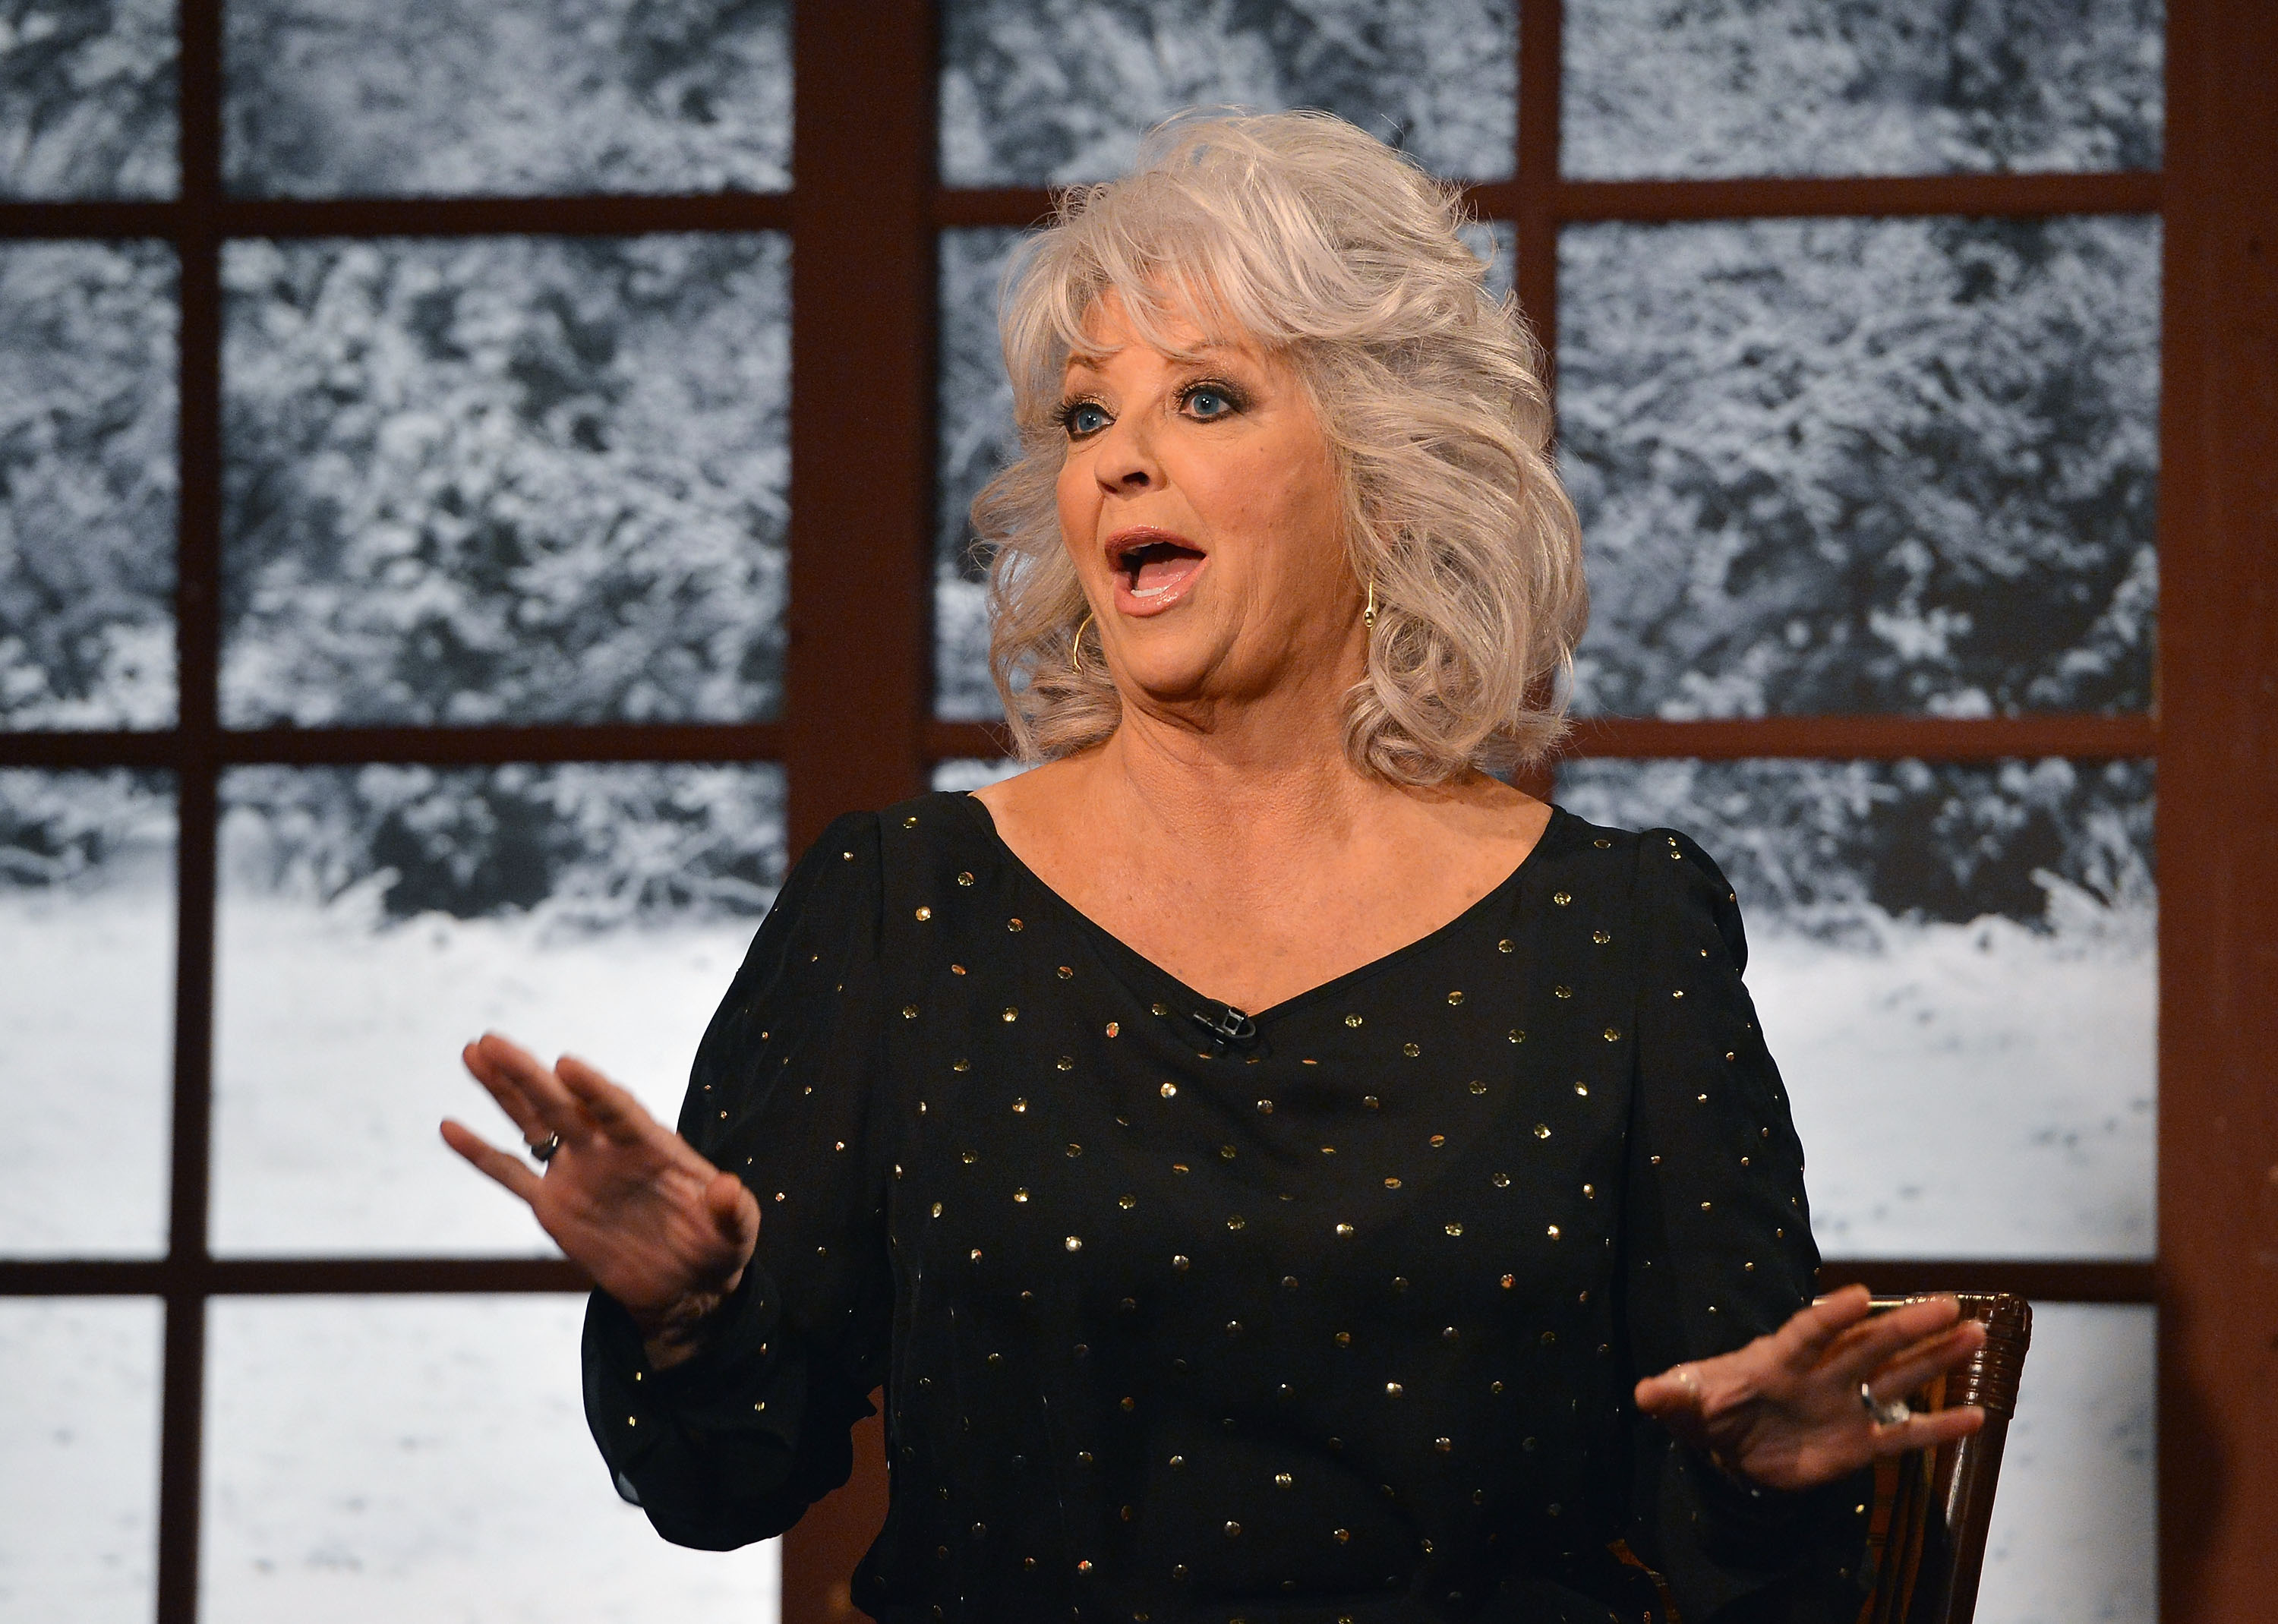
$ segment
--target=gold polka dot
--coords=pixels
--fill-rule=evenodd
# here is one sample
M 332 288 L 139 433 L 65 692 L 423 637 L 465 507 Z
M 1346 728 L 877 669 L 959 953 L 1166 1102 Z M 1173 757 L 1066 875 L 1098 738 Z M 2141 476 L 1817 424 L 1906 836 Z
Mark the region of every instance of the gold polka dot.
M 1082 1153 L 1082 1147 L 1079 1143 L 1070 1142 L 1066 1147 L 1065 1154 L 1067 1157 L 1072 1158 L 1079 1157 Z
M 1025 1099 L 1016 1099 L 1012 1107 L 1013 1111 L 1016 1114 L 1025 1114 L 1028 1109 L 1028 1104 Z
M 1561 1231 L 1559 1226 L 1553 1224 L 1547 1227 L 1547 1235 L 1548 1239 L 1555 1240 L 1561 1238 Z
M 969 1149 L 961 1153 L 960 1159 L 964 1164 L 972 1165 L 977 1163 L 977 1154 Z
M 1509 938 L 1499 940 L 1497 946 L 1500 952 L 1509 954 L 1515 952 L 1515 943 Z
M 1349 1028 L 1358 1028 L 1365 1023 L 1362 1016 L 1357 1013 L 1349 1013 L 1344 1018 L 1344 1024 Z
M 973 1248 L 969 1254 L 970 1261 L 978 1262 L 982 1257 L 982 1251 L 979 1248 Z
M 1161 1097 L 1167 1100 L 1175 1097 L 1178 1091 L 1175 1083 L 1166 1081 L 1160 1086 L 1159 1093 Z
M 1127 1193 L 1119 1197 L 1119 1207 L 1123 1209 L 1128 1210 L 1135 1207 L 1136 1203 L 1135 1196 Z
M 1450 1237 L 1460 1237 L 1463 1233 L 1463 1226 L 1460 1223 L 1451 1222 L 1444 1225 L 1444 1232 Z
M 936 1201 L 932 1204 L 931 1210 L 931 1216 L 937 1218 L 941 1216 L 944 1209 L 943 1203 Z
M 1228 1217 L 1226 1222 L 1226 1228 L 1231 1231 L 1239 1231 L 1245 1228 L 1246 1221 L 1242 1216 L 1236 1215 Z
M 1236 1158 L 1238 1149 L 1234 1146 L 1229 1144 L 1220 1146 L 1219 1153 L 1222 1159 L 1230 1161 Z
M 1609 943 L 1612 939 L 1610 931 L 1601 928 L 1593 931 L 1593 942 L 1597 944 L 1603 945 Z
M 1570 904 L 1572 899 L 1571 893 L 1562 890 L 1554 894 L 1553 900 L 1556 905 L 1563 906 Z
M 960 887 L 970 888 L 975 883 L 974 875 L 968 872 L 959 873 L 957 878 L 957 882 Z
M 1510 1290 L 1515 1288 L 1516 1282 L 1515 1276 L 1511 1274 L 1505 1274 L 1501 1278 L 1500 1284 L 1502 1288 L 1505 1290 Z
M 1294 1477 L 1290 1473 L 1281 1472 L 1275 1475 L 1274 1481 L 1277 1487 L 1287 1489 L 1293 1486 Z
M 1594 1189 L 1592 1184 L 1586 1183 L 1582 1186 L 1582 1192 L 1586 1198 L 1594 1200 Z
M 1671 997 L 1676 1000 L 1680 1000 L 1684 998 L 1686 993 L 1681 989 L 1672 990 Z
M 1573 1086 L 1575 1094 L 1580 1097 L 1588 1097 L 1588 1089 L 1586 1083 L 1577 1080 Z
M 1070 1235 L 1064 1238 L 1064 1248 L 1071 1254 L 1082 1251 L 1083 1243 L 1079 1236 Z
M 1007 1007 L 1002 1011 L 1001 1019 L 1007 1024 L 1017 1021 L 1018 1017 L 1017 1008 Z
M 914 916 L 916 919 L 921 922 L 929 920 L 932 918 L 932 910 L 928 906 L 920 906 L 914 911 Z
M 1120 1023 L 1111 1021 L 1105 1026 L 1105 1035 L 1110 1038 L 1113 1038 L 1120 1034 Z
M 1274 1108 L 1273 1100 L 1261 1098 L 1256 1102 L 1256 1109 L 1261 1114 L 1271 1115 Z
M 1158 1001 L 1151 1005 L 1151 1012 L 1155 1015 L 1160 1017 L 1167 1016 L 1170 1012 L 1168 1006 Z
M 1428 1142 L 1431 1147 L 1435 1148 L 1444 1147 L 1446 1140 L 1445 1135 L 1436 1133 L 1430 1136 Z
M 1492 1176 L 1491 1181 L 1494 1187 L 1501 1188 L 1508 1188 L 1510 1183 L 1510 1177 L 1506 1172 L 1497 1172 Z
M 1612 1026 L 1608 1026 L 1604 1031 L 1603 1035 L 1606 1041 L 1612 1042 L 1618 1041 L 1621 1036 L 1619 1029 Z
M 904 1018 L 908 1019 L 914 1018 L 919 1013 L 918 1007 L 913 1004 L 903 1005 L 902 1013 Z
M 950 967 L 952 973 L 956 975 L 962 976 L 967 973 L 966 968 L 960 964 L 952 963 Z
M 1336 1543 L 1342 1544 L 1349 1543 L 1351 1536 L 1351 1530 L 1347 1528 L 1338 1528 L 1334 1530 L 1334 1537 Z
M 1450 1452 L 1452 1448 L 1452 1440 L 1445 1436 L 1435 1438 L 1433 1446 L 1436 1452 L 1443 1453 Z
M 1024 1188 L 1015 1190 L 1013 1198 L 1016 1204 L 1026 1204 L 1029 1199 L 1029 1193 Z
M 1364 1095 L 1364 1106 L 1372 1110 L 1380 1109 L 1380 1099 L 1374 1094 Z
M 1526 1034 L 1523 1029 L 1512 1029 L 1508 1035 L 1508 1041 L 1514 1044 L 1524 1043 Z
M 1447 1002 L 1451 1007 L 1459 1006 L 1463 1003 L 1464 995 L 1460 989 L 1450 991 L 1447 996 Z
M 1554 987 L 1554 995 L 1557 998 L 1563 1000 L 1571 1000 L 1573 996 L 1573 991 L 1571 987 L 1563 984 Z
M 1056 1069 L 1063 1072 L 1073 1071 L 1074 1064 L 1073 1056 L 1062 1056 L 1056 1061 Z
M 1384 1390 L 1388 1397 L 1396 1399 L 1403 1395 L 1404 1388 L 1401 1383 L 1395 1382 L 1387 1382 Z
M 1228 1521 L 1224 1525 L 1224 1531 L 1227 1536 L 1231 1537 L 1238 1536 L 1242 1530 L 1239 1521 Z
M 1475 1079 L 1469 1084 L 1469 1091 L 1475 1095 L 1484 1095 L 1487 1091 L 1487 1085 L 1482 1080 Z
M 915 828 L 918 825 L 919 820 L 915 814 L 906 816 L 903 821 L 903 826 L 906 828 Z
M 1420 1056 L 1420 1048 L 1418 1045 L 1413 1042 L 1403 1043 L 1403 1052 L 1405 1056 L 1412 1058 Z
M 1594 840 L 1593 845 L 1598 849 L 1609 849 L 1612 842 L 1609 839 L 1601 837 Z
M 1355 1227 L 1350 1223 L 1340 1222 L 1334 1225 L 1334 1233 L 1340 1237 L 1351 1237 L 1355 1232 Z
M 1174 1254 L 1172 1260 L 1172 1264 L 1175 1271 L 1185 1272 L 1190 1268 L 1190 1259 L 1184 1254 Z
M 1059 978 L 1064 980 L 1073 979 L 1074 972 L 1072 966 L 1062 965 L 1058 967 L 1057 974 Z
M 1538 1140 L 1546 1140 L 1551 1137 L 1552 1131 L 1547 1124 L 1538 1123 L 1533 1129 L 1534 1135 Z
M 1013 918 L 1008 920 L 1008 931 L 1016 934 L 1021 932 L 1024 928 L 1023 921 L 1018 918 Z
M 1402 1182 L 1398 1177 L 1387 1177 L 1384 1181 L 1385 1187 L 1388 1189 L 1399 1189 Z
M 953 1071 L 962 1073 L 970 1071 L 970 1063 L 968 1059 L 959 1058 L 952 1063 L 952 1068 Z

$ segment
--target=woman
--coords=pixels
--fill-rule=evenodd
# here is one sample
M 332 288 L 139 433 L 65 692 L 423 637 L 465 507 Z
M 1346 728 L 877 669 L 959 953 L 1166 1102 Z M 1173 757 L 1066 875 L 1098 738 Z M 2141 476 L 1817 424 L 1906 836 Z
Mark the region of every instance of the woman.
M 1739 974 L 1746 949 L 1730 888 L 1683 836 L 1597 829 L 1488 775 L 1540 756 L 1561 728 L 1555 689 L 1585 614 L 1575 520 L 1544 455 L 1549 420 L 1532 341 L 1458 240 L 1456 197 L 1349 126 L 1294 115 L 1181 121 L 1158 132 L 1133 176 L 1072 197 L 1009 284 L 1004 333 L 1026 453 L 976 507 L 995 557 L 993 669 L 1029 772 L 986 789 L 841 820 L 796 867 L 703 1042 L 677 1135 L 574 1059 L 549 1069 L 496 1036 L 469 1047 L 466 1064 L 546 1157 L 543 1177 L 452 1123 L 451 1144 L 519 1196 L 598 1284 L 585 1342 L 589 1421 L 620 1486 L 672 1540 L 724 1548 L 778 1533 L 849 1472 L 848 1426 L 886 1389 L 892 1509 L 852 1592 L 879 1620 L 1651 1620 L 1664 1584 L 1685 1619 L 1846 1617 L 1857 1610 L 1867 1464 L 1970 1430 L 1976 1411 L 1907 1417 L 1887 1403 L 1978 1345 L 1948 1299 L 1870 1320 L 1856 1290 L 1816 1302 L 1799 1145 Z

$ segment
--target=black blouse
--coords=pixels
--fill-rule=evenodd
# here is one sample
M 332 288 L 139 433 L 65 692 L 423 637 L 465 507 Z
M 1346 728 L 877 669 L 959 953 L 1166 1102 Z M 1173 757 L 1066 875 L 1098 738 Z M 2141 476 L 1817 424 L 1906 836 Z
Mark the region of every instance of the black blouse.
M 622 1491 L 674 1542 L 723 1549 L 777 1534 L 850 1473 L 849 1428 L 883 1385 L 892 1487 L 889 1520 L 853 1580 L 852 1600 L 879 1620 L 1097 1620 L 1143 1624 L 1587 1620 L 1805 1619 L 1855 1617 L 1865 1521 L 1859 1481 L 1805 1495 L 1751 1495 L 1634 1411 L 1639 1376 L 1744 1344 L 1808 1300 L 1816 1262 L 1789 1110 L 1739 975 L 1746 950 L 1733 896 L 1711 861 L 1681 835 L 1603 830 L 1561 811 L 1518 870 L 1456 919 L 1410 946 L 1241 1022 L 1077 913 L 1012 855 L 978 800 L 938 794 L 835 824 L 792 873 L 700 1047 L 679 1131 L 755 1191 L 763 1211 L 758 1255 L 700 1355 L 654 1372 L 623 1308 L 596 1293 L 585 1342 L 588 1421 Z

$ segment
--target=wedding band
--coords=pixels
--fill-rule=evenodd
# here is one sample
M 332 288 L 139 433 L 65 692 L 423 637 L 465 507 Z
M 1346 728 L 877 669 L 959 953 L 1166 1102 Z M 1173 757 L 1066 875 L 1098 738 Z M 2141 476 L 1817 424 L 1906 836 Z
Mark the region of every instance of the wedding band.
M 532 1158 L 540 1164 L 547 1163 L 560 1149 L 562 1141 L 558 1132 L 547 1134 L 545 1140 L 527 1142 L 526 1148 Z
M 1902 1399 L 1886 1403 L 1876 1400 L 1869 1384 L 1861 1381 L 1859 1390 L 1860 1401 L 1863 1408 L 1876 1425 L 1883 1427 L 1899 1426 L 1911 1420 L 1915 1413 Z

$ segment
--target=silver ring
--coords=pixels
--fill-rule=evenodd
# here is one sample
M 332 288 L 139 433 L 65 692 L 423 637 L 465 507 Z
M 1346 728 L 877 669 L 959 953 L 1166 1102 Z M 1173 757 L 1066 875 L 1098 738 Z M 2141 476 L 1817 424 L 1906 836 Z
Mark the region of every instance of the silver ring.
M 551 1132 L 543 1140 L 527 1141 L 526 1148 L 532 1158 L 541 1165 L 549 1162 L 561 1148 L 562 1141 L 558 1132 Z
M 1914 1418 L 1915 1411 L 1902 1399 L 1884 1403 L 1874 1398 L 1869 1383 L 1861 1382 L 1859 1389 L 1860 1403 L 1873 1422 L 1878 1427 L 1892 1427 L 1903 1424 Z

